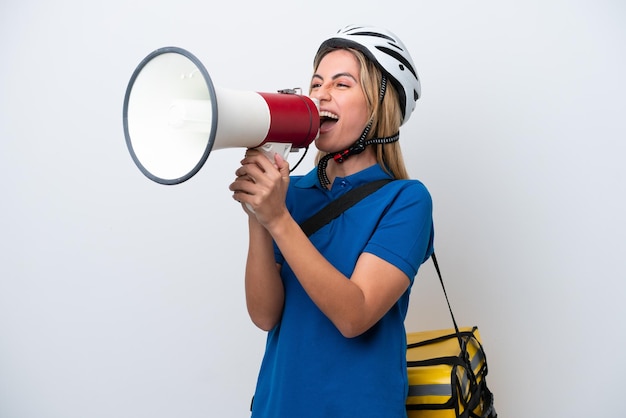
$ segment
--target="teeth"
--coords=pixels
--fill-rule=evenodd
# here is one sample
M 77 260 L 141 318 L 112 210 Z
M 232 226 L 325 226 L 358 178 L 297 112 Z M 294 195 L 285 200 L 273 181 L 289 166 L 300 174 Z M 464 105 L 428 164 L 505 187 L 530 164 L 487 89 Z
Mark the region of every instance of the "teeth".
M 320 117 L 324 117 L 338 120 L 339 118 L 337 115 L 327 111 L 322 111 L 319 113 Z

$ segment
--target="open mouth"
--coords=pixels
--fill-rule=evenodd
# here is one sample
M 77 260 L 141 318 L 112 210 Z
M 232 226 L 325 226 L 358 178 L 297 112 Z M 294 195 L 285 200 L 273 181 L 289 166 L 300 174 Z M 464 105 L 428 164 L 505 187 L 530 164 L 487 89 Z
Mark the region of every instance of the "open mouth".
M 336 124 L 339 118 L 337 115 L 327 111 L 321 111 L 320 114 L 320 129 L 323 130 L 327 130 L 329 129 Z

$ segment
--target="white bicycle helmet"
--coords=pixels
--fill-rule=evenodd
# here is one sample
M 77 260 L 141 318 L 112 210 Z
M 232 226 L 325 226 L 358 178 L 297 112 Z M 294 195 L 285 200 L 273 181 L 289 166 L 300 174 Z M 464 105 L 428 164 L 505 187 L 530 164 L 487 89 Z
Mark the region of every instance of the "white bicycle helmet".
M 359 50 L 380 67 L 392 83 L 398 92 L 402 111 L 402 125 L 408 120 L 415 107 L 415 103 L 421 95 L 421 88 L 420 81 L 410 54 L 402 42 L 396 35 L 385 29 L 371 26 L 348 25 L 327 39 L 321 44 L 319 49 L 349 47 Z

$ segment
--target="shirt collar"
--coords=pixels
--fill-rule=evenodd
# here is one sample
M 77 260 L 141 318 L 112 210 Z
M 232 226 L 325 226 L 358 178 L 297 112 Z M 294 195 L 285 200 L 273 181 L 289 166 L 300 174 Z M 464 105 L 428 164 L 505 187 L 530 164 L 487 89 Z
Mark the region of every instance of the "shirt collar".
M 378 163 L 371 166 L 351 175 L 344 177 L 336 177 L 333 183 L 332 189 L 342 184 L 348 184 L 352 188 L 377 180 L 392 178 L 392 176 L 383 170 L 383 169 Z M 305 175 L 298 179 L 294 184 L 295 187 L 302 188 L 309 188 L 316 187 L 322 190 L 317 174 L 317 166 Z

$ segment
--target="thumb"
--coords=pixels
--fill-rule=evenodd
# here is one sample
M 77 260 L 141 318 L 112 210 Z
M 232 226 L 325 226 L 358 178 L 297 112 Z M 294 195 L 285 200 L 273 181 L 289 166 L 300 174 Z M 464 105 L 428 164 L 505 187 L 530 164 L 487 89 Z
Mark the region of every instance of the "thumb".
M 278 153 L 276 153 L 274 158 L 275 162 L 277 168 L 281 174 L 282 177 L 289 176 L 289 163 Z

